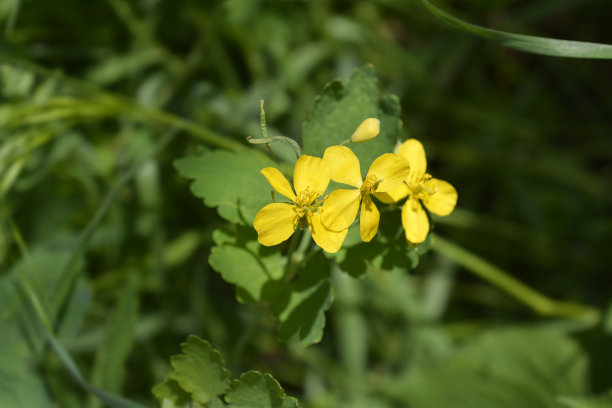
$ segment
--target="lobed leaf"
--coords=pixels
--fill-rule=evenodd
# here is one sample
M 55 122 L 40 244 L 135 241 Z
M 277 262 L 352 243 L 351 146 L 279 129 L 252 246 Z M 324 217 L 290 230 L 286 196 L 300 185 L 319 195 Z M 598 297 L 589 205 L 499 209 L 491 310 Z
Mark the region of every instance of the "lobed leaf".
M 325 312 L 331 305 L 333 295 L 329 279 L 331 271 L 329 262 L 321 252 L 317 252 L 309 258 L 298 273 L 297 279 L 281 292 L 281 296 L 272 305 L 273 310 L 281 322 L 279 327 L 278 336 L 281 341 L 287 341 L 295 336 L 303 347 L 319 342 L 322 337 L 325 324 Z
M 428 251 L 431 245 L 431 235 L 416 248 L 411 247 L 406 240 L 402 227 L 398 211 L 382 213 L 376 239 L 366 243 L 362 242 L 359 236 L 359 229 L 356 225 L 350 229 L 342 249 L 336 254 L 335 258 L 340 268 L 355 277 L 361 276 L 372 269 L 389 271 L 397 269 L 403 270 L 416 268 L 419 261 L 419 256 Z
M 197 197 L 204 199 L 204 203 L 210 207 L 217 207 L 219 215 L 228 221 L 251 226 L 256 214 L 260 209 L 271 201 L 269 192 L 273 190 L 264 176 L 260 174 L 262 168 L 276 165 L 273 161 L 265 156 L 253 150 L 234 152 L 219 150 L 212 151 L 205 150 L 199 154 L 187 156 L 176 160 L 174 165 L 182 176 L 194 180 L 191 186 L 192 193 Z
M 231 408 L 297 408 L 297 400 L 293 398 L 285 396 L 285 393 L 276 380 L 271 375 L 253 371 L 241 374 L 239 379 L 233 381 L 230 389 L 228 390 L 225 398 Z
M 234 226 L 213 231 L 213 239 L 216 245 L 210 250 L 209 263 L 214 269 L 219 272 L 225 281 L 236 285 L 239 300 L 246 302 L 260 301 L 263 297 L 274 298 L 278 292 L 280 281 L 283 277 L 285 265 L 287 261 L 276 248 L 262 246 L 257 240 L 257 235 L 253 227 Z
M 362 176 L 366 174 L 370 165 L 378 156 L 392 151 L 398 139 L 401 122 L 399 118 L 400 107 L 398 98 L 392 95 L 386 95 L 380 96 L 374 70 L 370 64 L 356 70 L 345 83 L 339 80 L 335 80 L 327 84 L 320 95 L 316 99 L 308 119 L 302 126 L 302 140 L 304 153 L 315 156 L 322 157 L 324 151 L 327 147 L 340 144 L 349 138 L 363 120 L 370 117 L 374 117 L 380 120 L 380 134 L 374 139 L 368 142 L 359 144 L 350 143 L 350 147 L 360 160 Z
M 217 396 L 222 395 L 229 384 L 229 373 L 225 368 L 221 357 L 218 351 L 214 350 L 209 343 L 195 336 L 190 336 L 186 343 L 182 344 L 182 354 L 171 357 L 171 364 L 174 370 L 170 378 L 176 381 L 182 389 L 190 393 L 194 401 L 202 403 L 207 403 L 217 398 Z

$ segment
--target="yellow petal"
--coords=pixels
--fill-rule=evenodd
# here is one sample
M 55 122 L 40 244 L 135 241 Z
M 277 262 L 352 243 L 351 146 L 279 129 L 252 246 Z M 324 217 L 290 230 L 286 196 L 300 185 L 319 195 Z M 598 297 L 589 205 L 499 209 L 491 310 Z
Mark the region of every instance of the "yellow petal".
M 296 197 L 289 183 L 282 173 L 277 169 L 273 167 L 268 167 L 261 170 L 261 174 L 263 174 L 274 189 L 281 194 L 285 196 L 291 200 L 295 202 L 296 201 Z
M 419 180 L 424 176 L 427 166 L 426 157 L 423 145 L 416 139 L 408 139 L 398 148 L 396 153 L 408 161 L 410 168 L 410 178 L 412 181 Z
M 393 190 L 402 184 L 408 177 L 410 170 L 409 163 L 401 157 L 392 153 L 386 153 L 377 158 L 372 164 L 369 169 L 366 178 L 371 175 L 375 175 L 378 180 L 382 180 L 377 187 L 376 192 L 385 192 Z
M 294 184 L 295 190 L 298 195 L 302 192 L 308 192 L 313 193 L 313 200 L 324 193 L 329 183 L 330 179 L 330 173 L 328 168 L 321 158 L 305 155 L 303 155 L 297 160 L 294 171 Z
M 458 196 L 455 188 L 449 183 L 445 181 L 433 178 L 424 183 L 424 185 L 432 194 L 423 198 L 424 205 L 432 212 L 438 215 L 443 216 L 449 215 L 455 207 Z
M 423 242 L 427 237 L 429 230 L 429 222 L 425 211 L 418 200 L 411 197 L 405 203 L 402 208 L 402 222 L 407 240 L 412 243 L 417 244 Z
M 388 204 L 394 203 L 406 197 L 410 192 L 409 187 L 404 183 L 402 183 L 394 189 L 381 193 L 377 192 L 373 195 L 377 198 L 382 202 Z
M 348 147 L 342 146 L 331 146 L 325 150 L 323 158 L 324 161 L 330 170 L 331 179 L 337 182 L 347 184 L 357 188 L 360 188 L 362 181 L 359 161 L 357 157 Z
M 360 194 L 359 189 L 338 189 L 329 194 L 326 198 L 321 211 L 323 224 L 329 229 L 336 231 L 340 231 L 349 227 L 355 219 L 359 208 Z
M 325 227 L 322 223 L 320 214 L 316 214 L 308 213 L 308 223 L 313 239 L 317 245 L 327 252 L 330 253 L 335 253 L 340 249 L 345 238 L 348 232 L 348 228 L 341 231 L 333 231 Z
M 360 234 L 362 241 L 367 242 L 371 241 L 374 236 L 376 235 L 379 224 L 380 218 L 380 214 L 377 208 L 372 200 L 369 195 L 365 195 L 362 202 L 360 218 Z
M 299 218 L 295 211 L 295 206 L 291 204 L 281 203 L 273 203 L 267 205 L 260 210 L 257 214 L 254 221 L 254 227 L 258 234 L 258 240 L 262 245 L 269 246 L 276 245 L 288 239 L 294 232 Z
M 367 118 L 360 124 L 351 137 L 351 142 L 360 143 L 368 141 L 374 138 L 379 134 L 380 130 L 380 121 L 375 118 Z

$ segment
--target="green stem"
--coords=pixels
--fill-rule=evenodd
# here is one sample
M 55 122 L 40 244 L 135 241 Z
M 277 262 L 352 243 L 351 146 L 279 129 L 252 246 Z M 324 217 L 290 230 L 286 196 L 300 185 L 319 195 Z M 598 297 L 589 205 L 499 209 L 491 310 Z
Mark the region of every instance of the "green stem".
M 592 307 L 574 303 L 557 301 L 542 294 L 514 278 L 506 272 L 485 260 L 461 247 L 435 234 L 432 240 L 434 250 L 451 259 L 471 272 L 501 289 L 529 307 L 541 315 L 570 317 L 578 319 L 589 325 L 596 325 L 601 319 L 599 310 Z
M 294 278 L 300 266 L 306 257 L 305 253 L 310 243 L 311 237 L 309 229 L 305 229 L 300 233 L 299 228 L 296 233 L 292 238 L 287 255 L 287 265 L 285 275 L 285 282 L 291 282 Z
M 250 137 L 247 137 L 247 141 L 252 144 L 269 144 L 278 141 L 282 141 L 290 144 L 293 148 L 298 158 L 302 155 L 301 147 L 299 145 L 296 141 L 288 137 L 284 136 L 274 136 L 263 138 L 254 138 Z

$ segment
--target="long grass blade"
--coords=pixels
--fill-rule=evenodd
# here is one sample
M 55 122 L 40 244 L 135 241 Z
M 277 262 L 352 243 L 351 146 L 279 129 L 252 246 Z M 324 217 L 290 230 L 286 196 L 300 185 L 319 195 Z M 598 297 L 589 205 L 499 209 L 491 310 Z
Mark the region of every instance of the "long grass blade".
M 476 35 L 508 47 L 522 51 L 544 55 L 561 57 L 576 58 L 612 59 L 612 45 L 606 44 L 576 41 L 557 39 L 512 33 L 488 28 L 469 23 L 454 16 L 444 11 L 433 4 L 428 0 L 421 0 L 422 4 L 435 16 L 453 27 Z

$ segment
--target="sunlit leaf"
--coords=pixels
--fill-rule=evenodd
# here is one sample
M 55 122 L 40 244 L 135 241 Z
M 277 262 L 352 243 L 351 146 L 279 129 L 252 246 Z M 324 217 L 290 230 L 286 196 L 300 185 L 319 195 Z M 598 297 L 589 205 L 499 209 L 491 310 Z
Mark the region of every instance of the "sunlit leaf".
M 263 155 L 251 150 L 232 152 L 217 150 L 215 151 L 203 151 L 202 153 L 177 159 L 174 163 L 180 174 L 184 177 L 194 180 L 191 186 L 192 193 L 199 198 L 203 198 L 206 205 L 212 207 L 217 207 L 219 214 L 228 221 L 251 226 L 257 212 L 267 204 L 271 202 L 270 192 L 273 190 L 265 178 L 259 171 L 265 167 L 276 166 L 272 160 Z
M 222 275 L 223 279 L 236 285 L 241 300 L 249 302 L 261 300 L 264 294 L 269 299 L 275 297 L 278 292 L 277 288 L 284 273 L 286 258 L 281 255 L 277 248 L 263 246 L 257 242 L 257 236 L 254 228 L 237 226 L 237 227 L 214 230 L 213 236 L 216 246 L 212 248 L 209 258 L 210 265 Z

